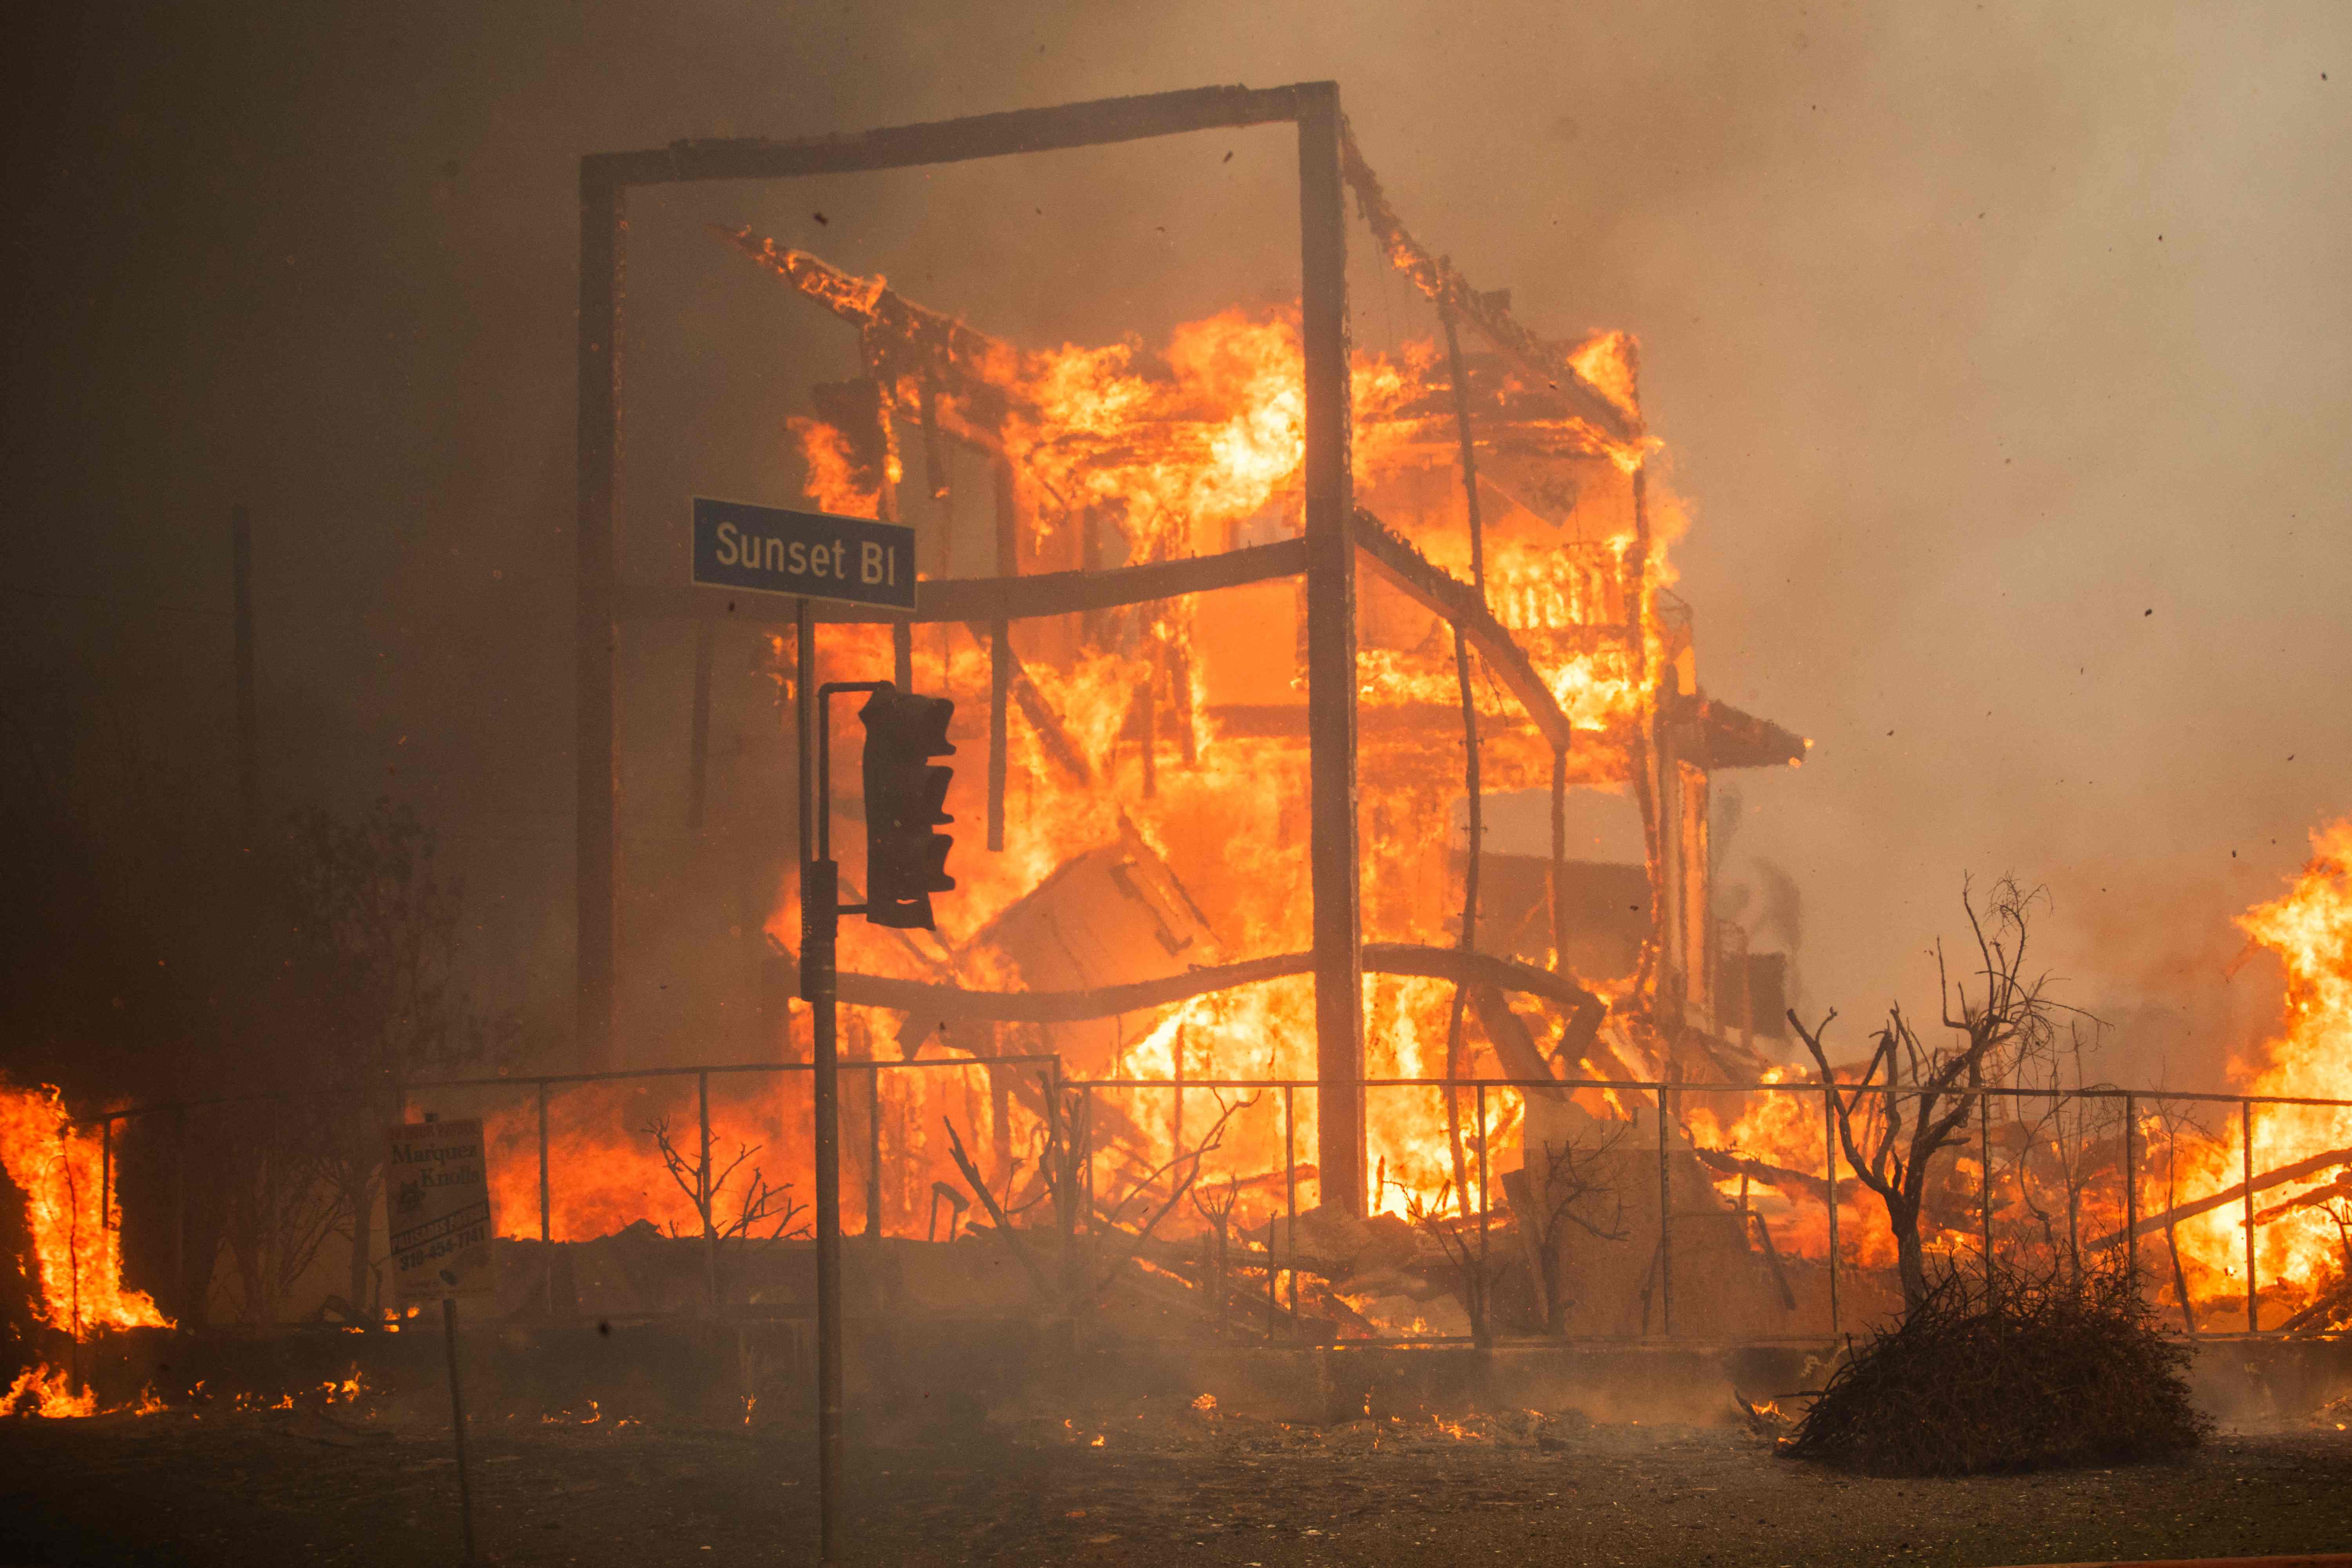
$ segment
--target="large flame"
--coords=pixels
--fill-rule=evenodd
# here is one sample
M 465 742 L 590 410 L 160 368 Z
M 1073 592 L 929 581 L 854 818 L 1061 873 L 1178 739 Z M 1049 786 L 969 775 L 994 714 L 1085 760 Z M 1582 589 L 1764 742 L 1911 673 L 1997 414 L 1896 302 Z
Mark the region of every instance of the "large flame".
M 2279 957 L 2285 979 L 2284 1028 L 2250 1058 L 2233 1064 L 2233 1074 L 2250 1095 L 2352 1099 L 2352 820 L 2339 819 L 2312 832 L 2313 855 L 2288 891 L 2251 910 L 2237 921 L 2252 941 Z M 2352 1273 L 2342 1220 L 2352 1220 L 2352 1200 L 2331 1196 L 2336 1172 L 2329 1168 L 2306 1180 L 2272 1186 L 2255 1198 L 2255 1267 L 2265 1299 L 2293 1309 Z M 2344 1151 L 2352 1165 L 2352 1110 L 2330 1106 L 2256 1106 L 2251 1162 L 2256 1173 L 2333 1151 Z M 2194 1217 L 2180 1227 L 2181 1243 L 2202 1284 L 2219 1295 L 2243 1289 L 2245 1237 L 2243 1204 L 2234 1203 Z M 2221 1190 L 2241 1182 L 2247 1156 L 2243 1122 L 2233 1117 L 2216 1137 L 2199 1140 L 2192 1150 L 2198 1193 Z
M 0 1083 L 0 1164 L 24 1196 L 39 1294 L 34 1309 L 47 1325 L 84 1341 L 102 1329 L 171 1326 L 148 1294 L 121 1288 L 120 1209 L 117 1194 L 108 1189 L 100 1135 L 74 1127 L 54 1086 L 31 1090 Z
M 53 1369 L 45 1363 L 21 1371 L 5 1394 L 0 1394 L 0 1417 L 23 1415 L 49 1418 L 86 1417 L 99 1413 L 95 1394 L 87 1387 L 77 1388 L 68 1368 Z
M 878 409 L 878 430 L 793 418 L 787 442 L 805 495 L 824 510 L 934 526 L 946 446 L 996 466 L 1017 521 L 1018 570 L 1045 572 L 1168 561 L 1298 534 L 1303 521 L 1305 366 L 1297 310 L 1230 310 L 1175 328 L 1164 341 L 1022 350 L 899 300 L 883 282 L 735 235 L 753 257 L 857 327 Z M 1120 847 L 1186 870 L 1186 892 L 1222 952 L 1185 952 L 1197 963 L 1309 948 L 1306 736 L 1240 726 L 1211 707 L 1196 603 L 1180 600 L 1020 628 L 1028 695 L 1008 726 L 1003 852 L 960 847 L 936 936 L 845 924 L 839 956 L 844 970 L 985 991 L 1037 988 L 990 939 L 995 922 L 1065 867 Z M 1666 650 L 1652 605 L 1681 513 L 1653 479 L 1646 560 L 1638 560 L 1632 471 L 1653 448 L 1615 447 L 1537 380 L 1486 360 L 1472 382 L 1483 467 L 1486 596 L 1577 731 L 1575 781 L 1622 782 Z M 1449 812 L 1464 783 L 1454 649 L 1433 616 L 1364 623 L 1360 706 L 1402 722 L 1366 726 L 1361 773 L 1366 940 L 1452 946 L 1460 898 Z M 1201 996 L 1120 1024 L 1113 1058 L 1083 1071 L 1153 1084 L 1097 1094 L 1097 1198 L 1169 1163 L 1244 1095 L 1175 1084 L 1225 1078 L 1316 1079 L 1312 980 L 1298 974 Z M 1429 340 L 1352 358 L 1353 461 L 1358 496 L 1460 583 L 1474 576 L 1447 354 Z M 645 1131 L 667 1114 L 675 1149 L 699 1142 L 690 1080 L 565 1090 L 550 1109 L 551 1236 L 585 1238 L 641 1217 L 688 1234 L 704 1223 Z M 934 1180 L 954 1180 L 942 1119 L 977 1152 L 1008 1150 L 1031 1184 L 1044 1130 L 1039 1092 L 993 1095 L 982 1068 L 883 1072 L 884 1221 L 921 1232 Z M 1235 1223 L 1251 1226 L 1297 1202 L 1319 1203 L 1315 1094 L 1264 1095 L 1232 1114 L 1202 1180 L 1234 1184 Z M 713 1081 L 713 1167 L 750 1153 L 712 1205 L 720 1228 L 740 1207 L 753 1165 L 808 1195 L 805 1078 Z M 1368 1174 L 1380 1173 L 1376 1208 L 1434 1204 L 1456 1179 L 1447 1100 L 1437 1091 L 1397 1089 L 1368 1095 Z M 1365 978 L 1368 1077 L 1444 1075 L 1453 988 L 1442 981 L 1373 975 Z M 978 741 L 991 680 L 988 647 L 964 626 L 919 627 L 912 646 L 915 686 L 959 700 L 959 742 Z M 1488 792 L 1549 785 L 1551 750 L 1482 668 L 1473 672 Z M 845 1009 L 842 1047 L 850 1060 L 984 1054 L 920 1015 Z M 501 1231 L 537 1234 L 536 1121 L 528 1105 L 492 1114 Z M 866 679 L 893 662 L 886 626 L 826 626 L 817 671 L 796 671 L 782 638 L 771 649 L 780 696 L 797 679 Z M 866 1080 L 845 1078 L 844 1223 L 866 1222 Z M 1635 399 L 1633 341 L 1608 334 L 1576 351 L 1578 371 L 1624 408 Z M 1484 1131 L 1496 1169 L 1517 1136 L 1519 1097 L 1490 1092 Z M 967 826 L 982 819 L 982 769 L 961 766 L 949 807 Z M 767 929 L 785 949 L 797 944 L 797 889 L 780 888 Z M 1055 1050 L 1050 1034 L 1010 1025 L 991 1042 L 1003 1054 Z M 862 732 L 847 702 L 835 709 L 835 752 L 854 757 Z M 1488 1043 L 1474 1023 L 1455 1067 L 1470 1075 Z M 1523 998 L 1531 1024 L 1555 1037 L 1566 1020 Z M 1469 1162 L 1481 1138 L 1467 1093 L 1460 1099 Z M 1267 657 L 1289 660 L 1286 627 Z

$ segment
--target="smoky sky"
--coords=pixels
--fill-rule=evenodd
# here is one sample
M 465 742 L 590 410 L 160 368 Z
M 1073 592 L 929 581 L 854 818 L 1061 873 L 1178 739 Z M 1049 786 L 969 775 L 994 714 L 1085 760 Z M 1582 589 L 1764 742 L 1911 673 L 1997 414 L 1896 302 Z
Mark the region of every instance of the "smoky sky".
M 1409 224 L 1549 336 L 1621 326 L 1640 337 L 1644 401 L 1694 526 L 1675 552 L 1706 689 L 1811 738 L 1803 769 L 1741 777 L 1727 882 L 1801 889 L 1806 1003 L 1862 1018 L 1894 994 L 1932 1007 L 1931 940 L 1959 935 L 1960 879 L 2011 873 L 2050 889 L 2044 950 L 2075 997 L 2124 1021 L 2134 1076 L 2211 1077 L 2276 1007 L 2274 970 L 2222 971 L 2241 942 L 2229 916 L 2284 885 L 2314 824 L 2348 808 L 2346 421 L 2352 399 L 2347 16 L 2338 7 L 1494 5 L 215 5 L 79 12 L 13 65 L 5 443 L 10 548 L 0 680 L 23 733 L 226 765 L 228 507 L 255 509 L 267 781 L 274 798 L 414 798 L 438 824 L 471 889 L 483 982 L 561 1023 L 569 983 L 573 360 L 578 155 L 709 135 L 796 136 L 1202 83 L 1336 79 L 1361 144 Z M 807 383 L 853 374 L 854 355 L 708 237 L 707 223 L 749 221 L 1025 342 L 1102 341 L 1296 289 L 1296 212 L 1286 142 L 1262 132 L 855 181 L 661 193 L 633 209 L 625 560 L 664 573 L 671 497 L 756 486 Z M 677 642 L 646 641 L 625 684 L 625 832 L 645 859 L 677 815 L 685 663 Z M 1414 319 L 1355 230 L 1355 330 L 1377 343 Z M 720 739 L 751 758 L 762 724 L 748 640 L 722 662 Z M 790 809 L 752 759 L 730 773 L 732 822 Z

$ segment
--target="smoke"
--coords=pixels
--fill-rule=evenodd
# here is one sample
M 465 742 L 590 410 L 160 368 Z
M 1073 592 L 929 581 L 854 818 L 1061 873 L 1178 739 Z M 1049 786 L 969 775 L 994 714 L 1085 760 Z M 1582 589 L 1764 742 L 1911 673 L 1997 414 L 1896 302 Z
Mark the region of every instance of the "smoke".
M 2352 741 L 2330 716 L 2352 670 L 2340 513 L 2352 333 L 2336 302 L 2352 226 L 2344 186 L 2348 16 L 2318 4 L 2270 8 L 2257 29 L 2223 12 L 1412 4 L 1318 13 L 1225 3 L 1136 8 L 635 6 L 128 10 L 67 21 L 56 48 L 25 48 L 11 145 L 17 312 L 6 329 L 5 451 L 22 539 L 0 637 L 0 692 L 93 683 L 152 747 L 226 733 L 226 510 L 257 510 L 265 777 L 276 802 L 395 793 L 436 821 L 487 910 L 478 939 L 488 987 L 560 1023 L 570 1010 L 572 321 L 578 154 L 701 135 L 799 135 L 1205 82 L 1337 78 L 1362 147 L 1414 227 L 1547 333 L 1623 326 L 1641 338 L 1643 395 L 1695 522 L 1676 555 L 1708 690 L 1813 738 L 1807 766 L 1746 781 L 1745 872 L 1794 942 L 1802 887 L 1811 996 L 1855 1012 L 1932 984 L 1927 944 L 1957 926 L 1963 872 L 2050 883 L 2052 939 L 2085 996 L 2210 1016 L 2166 1061 L 2210 1075 L 2248 1019 L 2195 954 L 2299 861 L 2305 826 L 2339 808 Z M 631 575 L 667 580 L 686 494 L 770 492 L 807 384 L 849 373 L 851 350 L 709 243 L 704 222 L 750 222 L 1027 342 L 1101 342 L 1296 289 L 1296 210 L 1287 143 L 1263 132 L 851 180 L 646 194 L 634 201 L 625 499 Z M 639 626 L 623 639 L 624 909 L 639 1027 L 686 1043 L 730 1026 L 679 999 L 743 992 L 730 931 L 756 931 L 786 805 L 757 637 L 728 628 L 717 661 L 710 823 L 699 846 L 685 828 L 686 632 Z M 1358 257 L 1357 332 L 1402 335 L 1409 304 Z
M 1759 889 L 1752 935 L 1759 937 L 1774 937 L 1793 959 L 1802 946 L 1802 899 L 1795 879 L 1776 862 L 1759 858 L 1752 865 Z

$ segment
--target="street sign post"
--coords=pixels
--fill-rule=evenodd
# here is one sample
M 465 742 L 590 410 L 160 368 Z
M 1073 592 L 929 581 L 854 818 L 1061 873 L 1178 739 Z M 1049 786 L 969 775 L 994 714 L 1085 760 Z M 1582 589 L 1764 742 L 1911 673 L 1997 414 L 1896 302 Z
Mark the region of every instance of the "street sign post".
M 404 1305 L 439 1299 L 442 1303 L 466 1563 L 477 1562 L 458 1362 L 457 1301 L 459 1297 L 496 1298 L 496 1277 L 492 1257 L 492 1224 L 482 1122 L 478 1120 L 441 1121 L 429 1116 L 426 1122 L 387 1128 L 386 1204 L 395 1300 Z
M 782 594 L 910 611 L 916 606 L 915 530 L 909 525 L 698 497 L 691 500 L 692 582 L 701 585 Z

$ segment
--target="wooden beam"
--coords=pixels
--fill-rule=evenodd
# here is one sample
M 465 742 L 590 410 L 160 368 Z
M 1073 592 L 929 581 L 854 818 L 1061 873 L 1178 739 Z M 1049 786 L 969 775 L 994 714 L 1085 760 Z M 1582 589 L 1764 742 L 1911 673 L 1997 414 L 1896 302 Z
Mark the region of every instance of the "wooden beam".
M 1095 782 L 1094 773 L 1086 757 L 1025 669 L 1008 637 L 994 656 L 1010 695 L 1040 739 L 1049 758 L 1076 784 L 1091 788 Z M 978 640 L 988 636 L 984 627 L 968 626 L 967 630 Z
M 920 166 L 1069 148 L 1105 145 L 1192 132 L 1284 121 L 1297 118 L 1302 100 L 1315 100 L 1318 92 L 1337 100 L 1332 83 L 1312 83 L 1270 89 L 1223 86 L 1081 102 L 779 142 L 762 138 L 680 141 L 664 149 L 593 155 L 583 162 L 614 186 L 723 179 L 759 179 Z
M 756 263 L 858 330 L 870 374 L 887 384 L 908 374 L 919 376 L 927 393 L 945 383 L 994 411 L 977 430 L 947 430 L 933 420 L 926 436 L 934 446 L 943 437 L 966 443 L 998 441 L 1003 414 L 1016 409 L 1034 418 L 1038 410 L 1007 384 L 1006 368 L 1019 362 L 1019 350 L 951 316 L 918 304 L 875 279 L 852 274 L 809 252 L 778 247 L 771 237 L 754 240 L 749 226 L 732 229 L 713 224 L 712 230 Z
M 1011 686 L 1012 660 L 1007 623 L 999 621 L 990 624 L 988 638 L 991 686 L 988 728 L 986 847 L 992 852 L 1002 852 L 1005 846 L 1006 784 L 1009 745 L 1007 712 Z
M 1106 570 L 925 581 L 917 587 L 917 609 L 909 616 L 871 607 L 830 602 L 812 603 L 813 616 L 823 624 L 866 624 L 960 622 L 982 624 L 1116 608 L 1299 574 L 1307 569 L 1307 542 L 1294 539 L 1213 554 Z M 625 619 L 708 617 L 759 623 L 789 623 L 795 601 L 790 596 L 687 584 L 629 584 L 617 588 L 618 615 Z
M 990 1021 L 1051 1024 L 1081 1022 L 1162 1007 L 1218 991 L 1313 972 L 1317 956 L 1310 951 L 1245 960 L 1153 980 L 1082 991 L 1034 992 L 987 992 L 893 977 L 845 973 L 839 976 L 839 997 L 843 1002 L 907 1011 L 919 1021 Z M 1489 954 L 1407 944 L 1370 943 L 1360 949 L 1362 967 L 1366 972 L 1446 980 L 1487 989 L 1542 996 L 1572 1009 L 1600 1006 L 1599 1000 L 1568 977 Z
M 2352 1149 L 2338 1149 L 2322 1152 L 2276 1168 L 2263 1174 L 2192 1201 L 2140 1219 L 2135 1226 L 2116 1231 L 2088 1243 L 2085 1249 L 2097 1253 L 2124 1244 L 2130 1236 L 2152 1234 L 2221 1206 L 2244 1200 L 2248 1196 L 2293 1181 L 2310 1179 L 2336 1166 L 2352 1166 Z
M 1560 345 L 1542 340 L 1509 314 L 1505 295 L 1475 290 L 1448 258 L 1433 257 L 1402 225 L 1349 132 L 1343 130 L 1342 156 L 1347 181 L 1356 193 L 1360 211 L 1393 267 L 1443 310 L 1449 310 L 1478 330 L 1494 347 L 1557 390 L 1577 408 L 1579 416 L 1620 446 L 1636 446 L 1643 437 L 1641 417 L 1623 409 L 1584 377 Z
M 1367 943 L 1363 949 L 1365 968 L 1375 973 L 1444 980 L 1469 986 L 1484 985 L 1523 994 L 1542 996 L 1574 1009 L 1600 1004 L 1598 998 L 1570 976 L 1481 952 L 1396 943 Z
M 1354 571 L 1350 384 L 1344 197 L 1340 169 L 1341 113 L 1336 83 L 1296 88 L 1302 247 L 1301 321 L 1305 401 L 1304 460 L 1307 691 L 1310 768 L 1309 857 L 1315 984 L 1318 1151 L 1324 1203 L 1343 1214 L 1362 1215 L 1367 1203 L 1356 716 L 1358 672 Z
M 1509 689 L 1555 752 L 1566 752 L 1572 744 L 1570 721 L 1550 689 L 1526 654 L 1484 605 L 1474 588 L 1427 561 L 1406 539 L 1391 531 L 1370 512 L 1357 510 L 1354 544 L 1391 584 L 1425 608 L 1460 627 L 1498 679 Z
M 991 682 L 991 702 L 988 736 L 986 846 L 993 853 L 1004 849 L 1007 773 L 1009 748 L 1007 716 L 1013 663 L 1009 620 L 998 619 L 989 623 L 988 644 Z M 1000 580 L 1019 575 L 1019 507 L 1012 463 L 1000 454 L 990 465 L 993 507 L 994 574 Z
M 1665 699 L 1664 721 L 1671 730 L 1675 752 L 1709 770 L 1734 768 L 1801 765 L 1811 742 L 1779 725 L 1709 698 L 1675 696 Z

